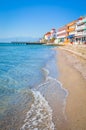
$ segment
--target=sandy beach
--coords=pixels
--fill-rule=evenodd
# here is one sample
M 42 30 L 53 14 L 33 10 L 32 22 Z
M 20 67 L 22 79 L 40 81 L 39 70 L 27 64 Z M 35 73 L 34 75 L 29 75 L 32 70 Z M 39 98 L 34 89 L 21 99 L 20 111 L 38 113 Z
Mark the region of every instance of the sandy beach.
M 58 64 L 60 73 L 59 78 L 60 82 L 64 85 L 62 86 L 67 89 L 69 94 L 68 95 L 66 104 L 65 113 L 67 117 L 66 122 L 64 122 L 59 126 L 59 130 L 86 130 L 86 61 L 83 57 L 82 55 L 86 56 L 86 47 L 84 47 L 83 46 L 84 50 L 82 48 L 80 52 L 80 50 L 81 47 L 78 47 L 79 48 L 78 50 L 77 47 L 75 47 L 74 47 L 68 46 L 70 47 L 65 47 L 57 48 L 58 52 L 58 56 L 57 63 Z M 72 51 L 77 52 L 77 54 L 77 55 L 72 52 Z M 67 50 L 71 50 L 71 52 L 69 51 Z M 79 55 L 78 54 L 81 54 L 81 56 Z M 73 49 L 75 48 L 75 50 Z M 57 127 L 58 129 L 58 126 Z

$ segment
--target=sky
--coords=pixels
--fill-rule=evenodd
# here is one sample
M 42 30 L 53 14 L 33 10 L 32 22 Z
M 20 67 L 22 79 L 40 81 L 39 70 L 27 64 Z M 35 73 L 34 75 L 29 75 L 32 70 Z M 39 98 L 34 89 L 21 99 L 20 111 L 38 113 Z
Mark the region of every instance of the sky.
M 26 37 L 41 38 L 45 33 L 49 31 L 53 28 L 57 29 L 62 26 L 80 17 L 81 16 L 86 15 L 86 0 L 70 0 L 72 1 L 67 0 L 61 1 L 63 0 L 0 0 L 0 39 L 18 37 Z

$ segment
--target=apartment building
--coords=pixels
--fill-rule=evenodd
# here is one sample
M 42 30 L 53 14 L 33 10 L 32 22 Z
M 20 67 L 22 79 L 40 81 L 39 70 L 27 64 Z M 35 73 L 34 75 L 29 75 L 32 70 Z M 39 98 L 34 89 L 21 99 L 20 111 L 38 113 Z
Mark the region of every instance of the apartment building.
M 75 44 L 86 44 L 86 16 L 84 17 L 80 17 L 76 23 L 76 27 L 75 38 Z
M 69 42 L 74 43 L 75 37 L 76 24 L 77 19 L 76 21 L 75 19 L 75 21 L 73 21 L 69 23 L 65 26 L 67 26 L 67 37 L 69 40 Z
M 65 26 L 62 27 L 57 30 L 57 36 L 58 44 L 60 42 L 64 42 L 67 36 L 67 27 Z

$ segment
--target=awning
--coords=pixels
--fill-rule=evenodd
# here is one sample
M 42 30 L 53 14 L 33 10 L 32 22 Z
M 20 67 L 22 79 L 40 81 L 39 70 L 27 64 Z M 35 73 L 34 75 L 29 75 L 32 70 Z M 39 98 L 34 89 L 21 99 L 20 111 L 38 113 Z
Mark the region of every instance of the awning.
M 66 38 L 68 38 L 70 39 L 74 37 L 74 34 L 70 35 Z

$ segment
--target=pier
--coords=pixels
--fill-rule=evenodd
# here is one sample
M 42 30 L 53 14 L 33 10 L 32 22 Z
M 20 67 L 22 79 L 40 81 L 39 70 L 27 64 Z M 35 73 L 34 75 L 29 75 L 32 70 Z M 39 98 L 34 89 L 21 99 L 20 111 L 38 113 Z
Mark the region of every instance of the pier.
M 21 42 L 23 41 L 19 42 L 18 41 L 14 42 L 10 42 L 13 44 L 19 44 L 32 45 L 41 45 L 46 43 L 34 42 Z

